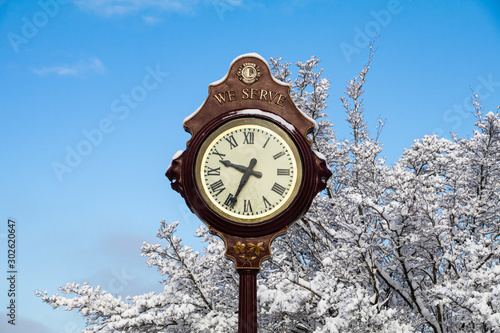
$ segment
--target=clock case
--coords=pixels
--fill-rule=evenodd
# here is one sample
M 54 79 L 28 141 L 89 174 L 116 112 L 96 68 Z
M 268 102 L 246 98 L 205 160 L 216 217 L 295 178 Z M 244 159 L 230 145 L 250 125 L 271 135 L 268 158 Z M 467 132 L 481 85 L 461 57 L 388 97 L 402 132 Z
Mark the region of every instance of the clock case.
M 257 54 L 248 54 L 236 58 L 231 64 L 227 75 L 221 80 L 209 85 L 209 95 L 201 107 L 184 121 L 184 129 L 193 136 L 187 143 L 187 149 L 174 158 L 166 173 L 173 189 L 181 194 L 190 210 L 200 218 L 209 228 L 212 233 L 220 235 L 226 243 L 226 254 L 236 262 L 236 268 L 259 269 L 261 260 L 270 256 L 270 244 L 276 236 L 286 231 L 289 225 L 301 217 L 309 208 L 316 194 L 325 189 L 327 180 L 332 175 L 324 160 L 311 150 L 311 143 L 307 136 L 314 130 L 315 122 L 298 110 L 291 98 L 289 86 L 274 79 L 265 60 Z M 199 149 L 206 137 L 215 129 L 230 120 L 243 117 L 256 117 L 266 119 L 281 127 L 295 141 L 302 159 L 303 167 L 303 175 L 301 187 L 294 201 L 280 214 L 272 219 L 255 224 L 245 224 L 234 222 L 220 216 L 211 209 L 209 204 L 203 200 L 195 183 L 194 170 L 195 161 L 199 153 Z M 249 64 L 253 65 L 253 76 L 250 81 L 241 75 L 242 70 Z M 266 96 L 263 96 L 262 90 L 267 90 Z M 270 102 L 269 91 L 274 98 Z

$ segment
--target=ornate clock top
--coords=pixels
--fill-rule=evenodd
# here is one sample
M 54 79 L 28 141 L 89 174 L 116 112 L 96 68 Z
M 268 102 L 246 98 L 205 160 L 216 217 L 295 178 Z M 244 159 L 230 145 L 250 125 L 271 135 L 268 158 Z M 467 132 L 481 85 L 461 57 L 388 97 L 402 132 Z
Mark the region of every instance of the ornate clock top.
M 209 94 L 206 100 L 199 109 L 184 121 L 184 129 L 195 137 L 209 120 L 225 114 L 229 114 L 238 110 L 251 109 L 258 109 L 274 115 L 292 125 L 295 130 L 305 137 L 314 129 L 315 121 L 304 114 L 296 107 L 291 98 L 289 85 L 275 79 L 272 75 L 265 59 L 255 53 L 240 55 L 231 63 L 229 71 L 224 78 L 209 85 Z

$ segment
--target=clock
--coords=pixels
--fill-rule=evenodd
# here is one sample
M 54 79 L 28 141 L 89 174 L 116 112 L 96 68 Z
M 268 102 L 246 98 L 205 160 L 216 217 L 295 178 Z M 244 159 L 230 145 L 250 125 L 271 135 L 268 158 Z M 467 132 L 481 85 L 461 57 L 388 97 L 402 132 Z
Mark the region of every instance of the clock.
M 209 85 L 209 93 L 204 103 L 192 114 L 184 120 L 183 127 L 192 136 L 186 143 L 186 149 L 175 155 L 166 173 L 173 189 L 181 194 L 190 210 L 206 224 L 213 233 L 221 235 L 230 249 L 236 244 L 247 244 L 244 250 L 254 249 L 249 244 L 256 245 L 263 242 L 266 251 L 258 251 L 257 262 L 270 253 L 268 246 L 273 238 L 282 233 L 308 210 L 315 196 L 324 189 L 331 174 L 322 156 L 312 151 L 308 135 L 315 129 L 315 122 L 297 109 L 290 94 L 290 86 L 276 81 L 263 58 L 254 54 L 240 56 L 233 61 L 227 74 L 223 79 Z M 232 256 L 242 260 L 238 267 L 248 266 L 239 254 Z M 236 247 L 240 252 L 240 245 Z
M 194 169 L 194 182 L 201 197 L 212 210 L 221 217 L 233 222 L 244 224 L 255 224 L 264 222 L 274 218 L 287 209 L 293 202 L 300 190 L 303 178 L 303 165 L 302 158 L 296 143 L 283 127 L 272 121 L 258 117 L 242 117 L 230 120 L 219 126 L 208 135 L 201 144 L 195 158 Z

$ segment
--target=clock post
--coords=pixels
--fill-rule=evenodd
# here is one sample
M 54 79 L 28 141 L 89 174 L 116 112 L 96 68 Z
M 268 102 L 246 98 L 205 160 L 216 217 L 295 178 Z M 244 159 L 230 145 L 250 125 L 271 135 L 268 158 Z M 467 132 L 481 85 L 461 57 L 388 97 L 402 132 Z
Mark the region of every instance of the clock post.
M 257 275 L 260 270 L 244 269 L 238 269 L 237 271 L 240 277 L 239 282 L 240 282 L 239 289 L 239 305 L 238 332 L 257 333 L 257 311 L 258 313 L 257 304 Z
M 308 210 L 315 196 L 326 187 L 326 183 L 331 174 L 324 160 L 312 151 L 307 135 L 314 130 L 315 122 L 300 111 L 292 101 L 289 86 L 274 79 L 265 60 L 257 54 L 246 54 L 236 58 L 231 64 L 228 74 L 221 80 L 209 86 L 209 96 L 198 110 L 184 121 L 184 129 L 192 135 L 184 152 L 174 158 L 166 173 L 173 189 L 181 194 L 189 208 L 209 227 L 210 232 L 221 237 L 226 245 L 226 256 L 234 261 L 239 275 L 239 316 L 238 333 L 257 333 L 257 277 L 262 260 L 271 257 L 270 246 L 274 238 L 287 231 L 289 226 Z

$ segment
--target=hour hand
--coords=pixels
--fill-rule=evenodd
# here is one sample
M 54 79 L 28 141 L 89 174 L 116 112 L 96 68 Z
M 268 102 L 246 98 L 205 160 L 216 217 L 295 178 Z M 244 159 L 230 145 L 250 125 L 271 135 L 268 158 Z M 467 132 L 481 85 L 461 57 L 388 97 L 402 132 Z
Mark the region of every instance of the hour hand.
M 247 169 L 247 167 L 240 165 L 238 165 L 234 164 L 227 160 L 222 160 L 220 161 L 224 166 L 228 167 L 232 167 L 239 171 L 243 173 L 245 173 Z
M 232 167 L 239 171 L 243 173 L 245 173 L 249 171 L 249 168 L 242 165 L 240 165 L 234 164 L 227 160 L 221 160 L 220 162 L 226 167 Z M 251 168 L 251 175 L 256 176 L 254 177 L 260 178 L 262 177 L 262 173 L 257 171 L 253 171 Z

